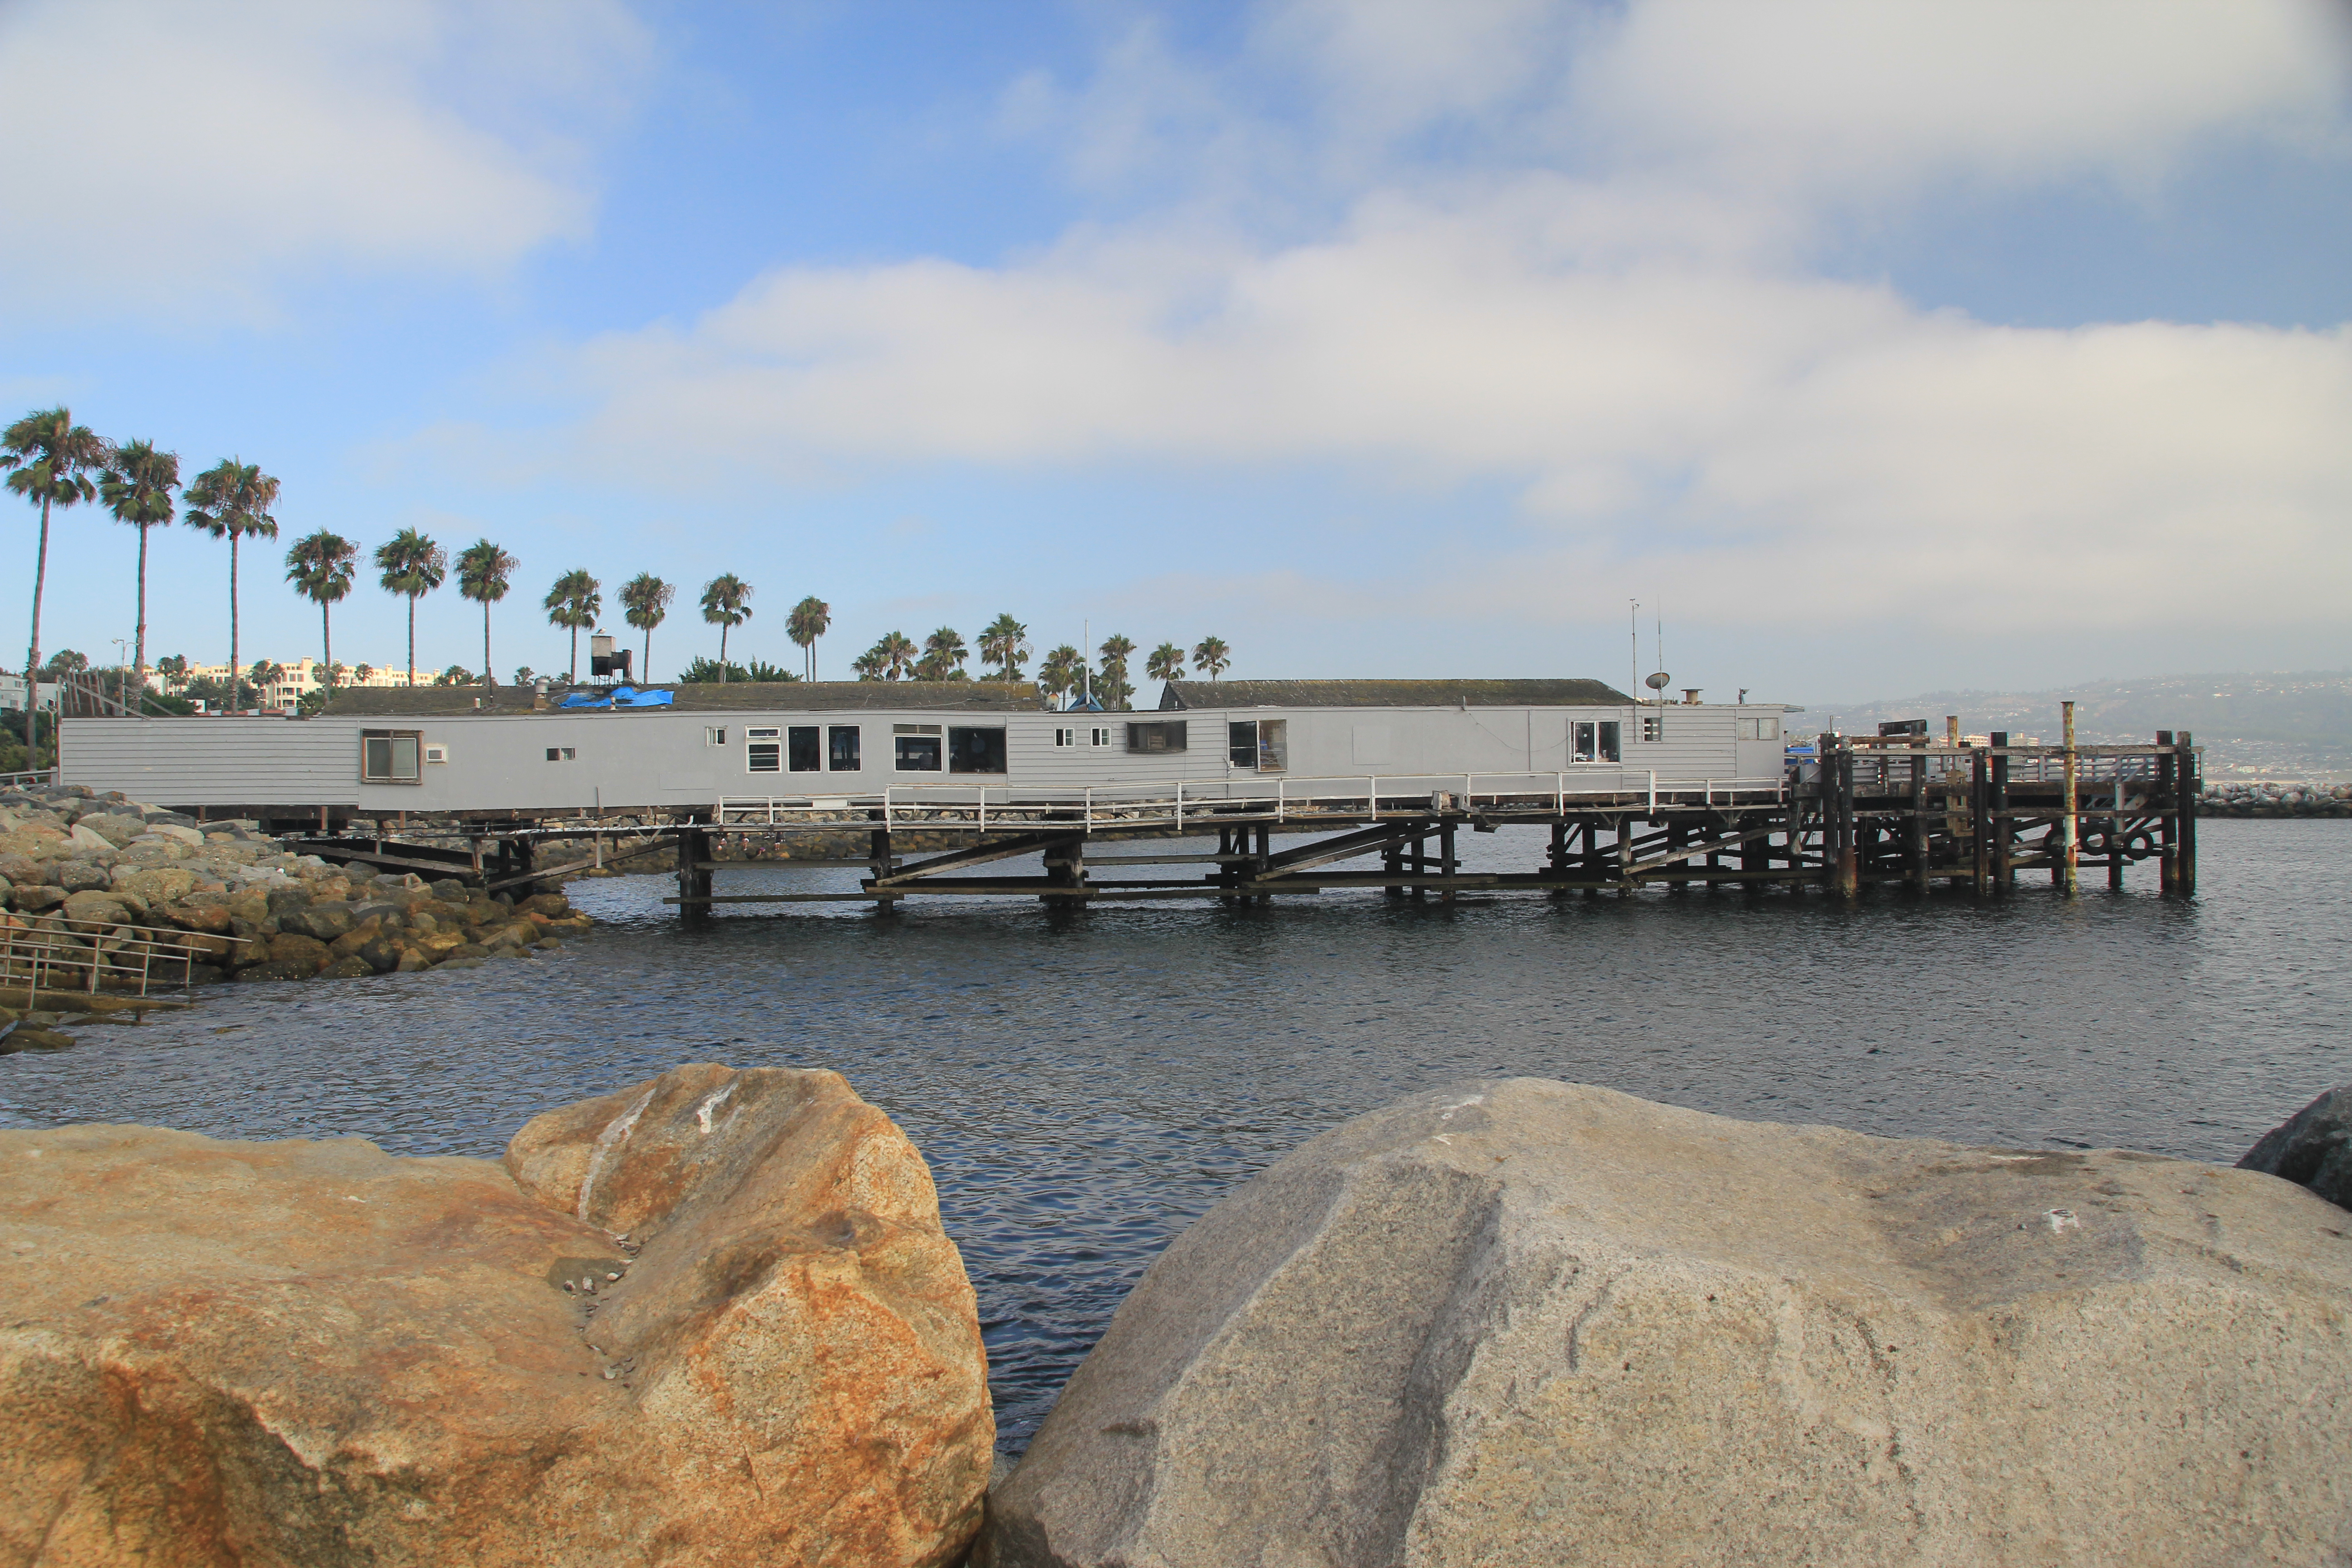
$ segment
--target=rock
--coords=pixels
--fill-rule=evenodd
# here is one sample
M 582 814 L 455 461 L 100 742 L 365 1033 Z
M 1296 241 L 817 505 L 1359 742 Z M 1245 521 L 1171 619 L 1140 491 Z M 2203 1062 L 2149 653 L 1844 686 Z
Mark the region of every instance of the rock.
M 205 843 L 205 835 L 194 826 L 185 823 L 149 818 L 147 824 L 147 833 L 169 838 L 193 847 L 201 848 Z
M 266 895 L 268 915 L 280 920 L 282 928 L 283 918 L 288 914 L 306 910 L 311 901 L 310 892 L 298 886 L 272 887 Z
M 86 815 L 77 819 L 76 827 L 92 832 L 108 847 L 120 848 L 147 832 L 145 822 L 139 816 L 110 813 Z
M 445 879 L 431 882 L 428 887 L 435 899 L 454 906 L 463 906 L 467 900 L 467 890 L 464 883 L 455 879 Z
M 185 931 L 220 934 L 227 933 L 232 926 L 230 910 L 226 901 L 183 902 L 166 904 L 157 912 L 163 920 Z
M 484 945 L 469 942 L 462 942 L 454 947 L 447 949 L 443 958 L 444 963 L 467 960 L 479 960 L 488 956 L 490 951 Z
M 383 936 L 375 936 L 365 941 L 357 950 L 357 955 L 367 962 L 378 973 L 391 972 L 402 966 L 402 950 L 397 943 Z
M 326 966 L 333 959 L 325 943 L 312 937 L 298 933 L 283 931 L 268 940 L 268 957 L 273 962 L 308 964 L 305 973 L 313 973 Z
M 982 1563 L 1014 1564 L 1935 1563 L 2336 1562 L 2352 1549 L 2352 1479 L 2342 1462 L 2342 1424 L 2352 1405 L 2352 1243 L 2339 1210 L 2261 1175 L 2130 1152 L 2007 1152 L 1730 1120 L 1542 1079 L 1508 1079 L 1415 1097 L 1320 1136 L 1214 1206 L 1151 1265 L 994 1499 Z
M 63 830 L 35 823 L 28 823 L 21 826 L 0 834 L 0 854 L 45 858 L 55 853 L 66 842 L 68 835 Z
M 331 979 L 369 977 L 377 973 L 376 968 L 358 954 L 338 957 L 318 973 L 318 978 Z
M 118 867 L 112 879 L 114 889 L 137 896 L 150 905 L 168 904 L 183 898 L 194 890 L 197 879 L 193 871 L 174 866 L 135 868 L 127 870 Z M 226 910 L 222 911 L 225 927 Z
M 51 864 L 51 879 L 69 893 L 89 890 L 105 890 L 111 885 L 111 876 L 109 868 L 89 862 L 67 859 L 61 859 Z
M 226 906 L 233 920 L 240 920 L 257 925 L 270 914 L 267 895 L 257 891 L 247 890 L 239 892 L 229 899 Z
M 895 1128 L 830 1073 L 688 1068 L 620 1095 L 542 1117 L 516 1142 L 523 1184 L 488 1161 L 393 1158 L 360 1140 L 242 1144 L 132 1127 L 0 1131 L 0 1255 L 8 1258 L 9 1306 L 0 1328 L 0 1541 L 11 1562 L 423 1565 L 688 1563 L 938 1565 L 955 1560 L 976 1523 L 992 1436 L 972 1296 L 939 1221 L 923 1163 Z M 624 1206 L 645 1249 L 634 1261 L 606 1233 Z M 596 1296 L 560 1288 L 589 1277 Z
M 533 895 L 515 904 L 515 911 L 525 916 L 536 914 L 552 919 L 564 917 L 571 911 L 567 898 L 559 893 Z
M 2338 1207 L 2352 1208 L 2352 1085 L 2325 1092 L 2284 1123 L 2263 1136 L 2237 1163 L 2239 1168 L 2260 1172 L 2297 1184 Z
M 71 892 L 63 900 L 62 911 L 66 918 L 78 925 L 110 927 L 128 922 L 133 917 L 125 902 L 109 893 L 91 890 Z
M 21 1024 L 0 1039 L 0 1055 L 26 1051 L 46 1052 L 70 1049 L 76 1043 L 72 1037 L 49 1028 Z M 0 1542 L 5 1542 L 5 1532 L 0 1532 Z
M 281 931 L 309 936 L 322 942 L 331 942 L 350 932 L 355 925 L 352 905 L 338 901 L 324 901 L 278 912 Z
M 234 979 L 240 983 L 308 980 L 316 973 L 319 966 L 303 961 L 267 958 L 243 964 L 234 972 Z
M 89 826 L 78 823 L 68 830 L 63 842 L 71 849 L 77 852 L 84 850 L 111 850 L 114 847 L 111 841 Z

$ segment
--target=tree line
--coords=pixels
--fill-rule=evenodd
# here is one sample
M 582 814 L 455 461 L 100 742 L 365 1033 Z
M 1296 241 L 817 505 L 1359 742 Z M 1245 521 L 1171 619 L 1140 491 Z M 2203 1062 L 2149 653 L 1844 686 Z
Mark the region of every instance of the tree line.
M 1123 635 L 1114 634 L 1095 650 L 1099 662 L 1090 666 L 1087 655 L 1072 644 L 1060 645 L 1043 655 L 1035 683 L 1042 695 L 1063 700 L 1089 695 L 1107 709 L 1127 709 L 1136 692 L 1128 674 L 1138 646 Z M 918 645 L 901 631 L 888 632 L 853 662 L 852 669 L 859 680 L 956 681 L 973 679 L 965 668 L 974 650 L 955 628 L 942 626 Z M 976 648 L 985 678 L 1016 685 L 1025 679 L 1025 662 L 1034 651 L 1026 626 L 1008 613 L 1001 614 L 978 635 Z M 1178 644 L 1164 641 L 1145 658 L 1145 672 L 1150 679 L 1171 680 L 1184 677 L 1187 655 Z M 1191 652 L 1193 668 L 1215 680 L 1231 663 L 1231 650 L 1223 638 L 1206 637 Z

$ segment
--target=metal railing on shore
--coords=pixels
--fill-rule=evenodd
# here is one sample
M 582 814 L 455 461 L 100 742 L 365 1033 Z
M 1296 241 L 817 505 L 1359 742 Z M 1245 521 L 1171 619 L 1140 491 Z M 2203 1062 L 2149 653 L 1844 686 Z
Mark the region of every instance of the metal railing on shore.
M 252 939 L 162 928 L 78 921 L 67 917 L 43 914 L 0 917 L 0 986 L 23 986 L 35 995 L 42 990 L 95 994 L 101 991 L 145 997 L 160 984 L 186 992 L 194 983 L 194 965 L 226 956 L 213 944 L 241 944 Z

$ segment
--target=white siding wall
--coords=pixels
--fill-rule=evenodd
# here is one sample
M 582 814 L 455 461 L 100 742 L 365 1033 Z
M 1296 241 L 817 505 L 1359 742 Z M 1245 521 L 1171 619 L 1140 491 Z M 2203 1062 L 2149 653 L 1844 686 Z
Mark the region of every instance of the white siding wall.
M 137 800 L 157 805 L 355 805 L 359 789 L 354 731 L 317 722 L 271 718 L 220 717 L 198 719 L 67 718 L 60 724 L 60 779 L 102 791 L 119 790 Z

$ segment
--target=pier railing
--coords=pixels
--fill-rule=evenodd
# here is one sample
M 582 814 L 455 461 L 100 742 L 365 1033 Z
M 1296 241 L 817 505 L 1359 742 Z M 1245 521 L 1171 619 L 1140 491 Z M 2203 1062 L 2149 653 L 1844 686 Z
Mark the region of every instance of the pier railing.
M 1661 778 L 1654 770 L 1612 770 L 1605 782 L 1588 772 L 1360 774 L 1244 780 L 1164 780 L 1088 786 L 1003 785 L 949 783 L 897 784 L 868 794 L 724 796 L 717 802 L 715 827 L 839 826 L 851 820 L 877 820 L 885 827 L 967 827 L 979 832 L 1050 826 L 1086 833 L 1252 820 L 1279 824 L 1452 814 L 1556 816 L 1574 808 L 1755 805 L 1782 802 L 1790 787 L 1786 775 L 1738 778 Z
M 199 935 L 176 929 L 81 922 L 53 916 L 7 916 L 0 926 L 0 984 L 37 992 L 111 993 L 147 996 L 159 986 L 185 991 L 193 984 L 194 964 L 216 960 L 215 943 L 239 944 L 251 939 L 229 936 Z

